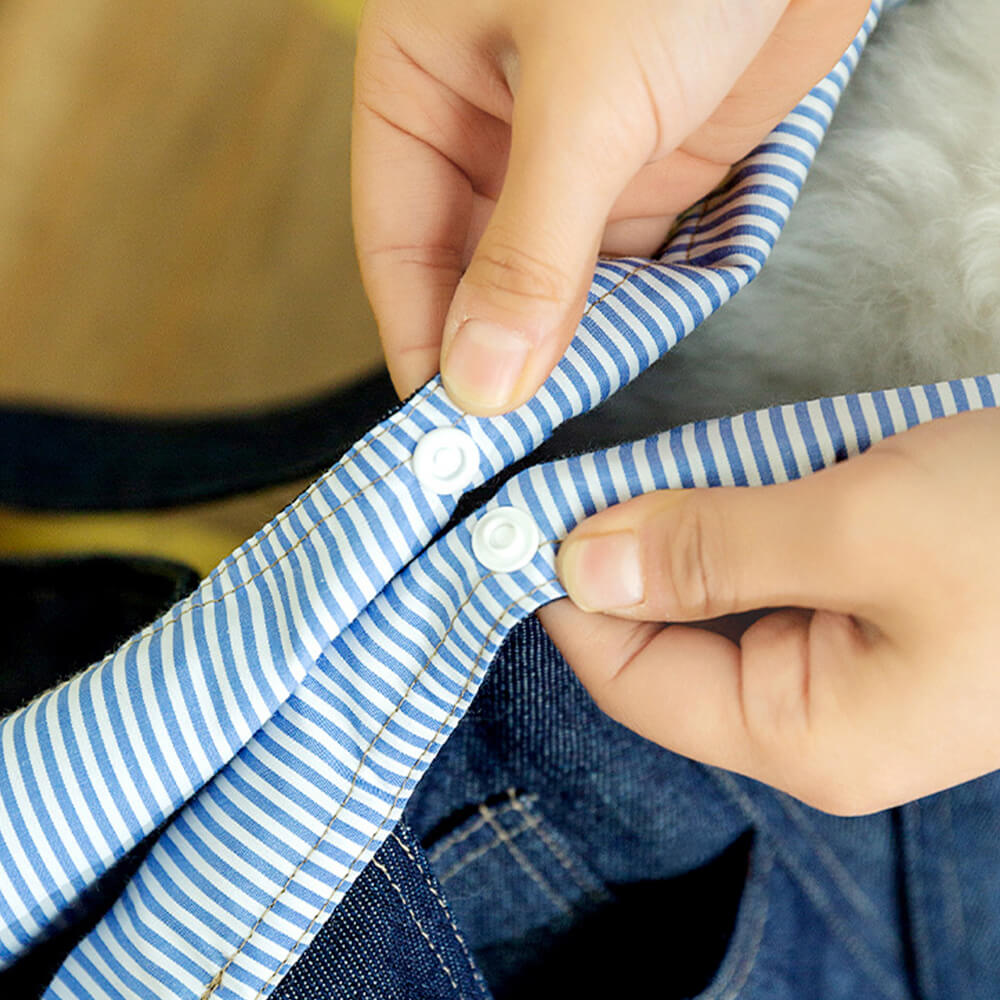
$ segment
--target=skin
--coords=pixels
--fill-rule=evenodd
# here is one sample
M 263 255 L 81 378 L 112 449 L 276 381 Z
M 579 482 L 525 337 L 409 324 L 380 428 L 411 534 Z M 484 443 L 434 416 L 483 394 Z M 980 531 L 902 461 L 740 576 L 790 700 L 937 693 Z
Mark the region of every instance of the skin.
M 360 29 L 354 115 L 354 220 L 360 263 L 396 388 L 405 397 L 439 369 L 451 398 L 472 414 L 502 413 L 528 400 L 558 361 L 577 327 L 597 253 L 648 254 L 660 244 L 676 214 L 717 185 L 833 64 L 852 39 L 868 8 L 867 0 L 491 0 L 369 0 Z M 571 598 L 541 610 L 542 622 L 600 706 L 619 721 L 674 751 L 760 779 L 830 813 L 855 814 L 883 809 L 1000 768 L 1000 673 L 995 669 L 1000 632 L 993 581 L 1000 554 L 998 445 L 1000 413 L 986 411 L 936 421 L 881 443 L 857 459 L 797 482 L 771 487 L 660 492 L 611 508 L 580 524 L 559 549 L 558 572 Z

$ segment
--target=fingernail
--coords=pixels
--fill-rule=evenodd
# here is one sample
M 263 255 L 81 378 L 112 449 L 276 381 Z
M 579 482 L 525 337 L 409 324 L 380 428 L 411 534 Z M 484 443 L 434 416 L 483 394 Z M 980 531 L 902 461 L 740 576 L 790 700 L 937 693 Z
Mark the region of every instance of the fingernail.
M 645 594 L 637 535 L 631 531 L 619 531 L 572 541 L 563 546 L 560 556 L 560 577 L 569 595 L 576 605 L 586 611 L 612 611 L 625 609 L 641 603 Z
M 445 359 L 442 374 L 447 392 L 458 404 L 485 410 L 501 409 L 510 403 L 531 349 L 531 345 L 525 337 L 518 332 L 493 323 L 473 319 L 465 322 L 459 329 Z

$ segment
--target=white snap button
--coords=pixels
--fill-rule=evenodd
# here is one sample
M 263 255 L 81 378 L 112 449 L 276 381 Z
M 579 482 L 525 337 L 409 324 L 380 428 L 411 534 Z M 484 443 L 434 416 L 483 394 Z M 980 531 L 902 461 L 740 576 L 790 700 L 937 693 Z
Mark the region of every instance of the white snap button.
M 432 430 L 425 434 L 416 445 L 411 460 L 413 471 L 423 486 L 437 494 L 450 494 L 462 492 L 474 479 L 479 467 L 479 451 L 477 445 L 467 433 L 455 427 L 444 427 Z
M 488 512 L 476 522 L 472 535 L 472 547 L 476 559 L 488 569 L 498 572 L 512 572 L 522 568 L 531 561 L 538 549 L 540 540 L 538 527 L 529 514 L 515 507 L 500 507 Z

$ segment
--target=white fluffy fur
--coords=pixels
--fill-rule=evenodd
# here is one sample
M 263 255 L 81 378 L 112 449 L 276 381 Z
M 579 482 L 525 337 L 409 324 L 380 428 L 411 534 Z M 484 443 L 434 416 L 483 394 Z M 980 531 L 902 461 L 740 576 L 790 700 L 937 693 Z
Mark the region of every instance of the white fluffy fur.
M 886 16 L 848 89 L 799 202 L 759 279 L 633 386 L 590 416 L 570 425 L 558 445 L 564 450 L 638 437 L 690 420 L 799 399 L 1000 371 L 1000 2 L 996 0 L 915 0 Z

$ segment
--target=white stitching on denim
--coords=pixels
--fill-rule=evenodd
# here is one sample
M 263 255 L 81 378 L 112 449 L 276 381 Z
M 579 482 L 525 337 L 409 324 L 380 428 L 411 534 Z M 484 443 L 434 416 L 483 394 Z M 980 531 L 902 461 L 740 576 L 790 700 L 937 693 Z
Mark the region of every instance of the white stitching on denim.
M 377 855 L 372 858 L 370 863 L 381 872 L 390 885 L 396 892 L 402 904 L 408 913 L 447 977 L 452 987 L 462 1000 L 462 994 L 454 975 L 435 945 L 431 937 L 425 929 L 413 909 L 407 901 L 401 889 L 391 876 L 385 865 L 380 862 Z
M 455 936 L 455 940 L 461 949 L 468 963 L 471 973 L 476 981 L 486 990 L 486 983 L 480 971 L 474 962 L 463 935 L 456 924 L 448 906 L 435 886 L 430 873 L 420 859 L 416 857 L 405 842 L 393 831 L 390 836 L 404 852 L 414 866 L 419 870 L 425 881 L 428 889 L 442 911 Z
M 557 843 L 553 834 L 546 830 L 541 817 L 537 821 L 532 828 L 540 840 L 566 872 L 579 889 L 592 899 L 602 899 L 605 895 L 601 888 L 585 877 L 585 873 L 580 872 L 577 866 L 561 846 Z M 532 815 L 527 810 L 523 801 L 515 797 L 511 789 L 511 806 L 526 818 Z
M 443 884 L 451 879 L 469 865 L 496 847 L 502 845 L 502 840 L 493 833 L 490 840 L 471 851 L 463 855 L 443 874 L 439 876 L 439 881 Z M 531 822 L 525 822 L 507 834 L 513 839 L 532 829 L 533 825 Z M 482 826 L 486 826 L 487 822 L 484 816 Z
M 428 861 L 432 864 L 436 863 L 448 850 L 462 843 L 483 827 L 487 821 L 480 815 L 476 815 L 467 826 L 463 826 L 445 837 L 435 845 L 427 854 Z M 510 803 L 505 803 L 496 811 L 498 815 L 510 810 L 512 807 Z
M 835 910 L 832 901 L 819 883 L 813 879 L 795 854 L 782 846 L 780 838 L 770 837 L 776 851 L 781 853 L 783 865 L 825 919 L 831 930 L 869 975 L 872 983 L 884 996 L 893 1000 L 902 1000 L 904 993 L 896 977 L 883 964 L 879 956 L 865 939 L 858 937 Z M 755 829 L 771 833 L 772 826 L 766 817 L 739 786 L 731 774 L 718 768 L 706 767 L 705 772 L 721 786 L 723 792 L 747 818 Z
M 492 812 L 484 805 L 480 805 L 479 809 L 491 827 L 519 866 L 548 898 L 558 908 L 567 913 L 573 913 L 573 907 L 557 893 L 547 880 L 542 876 L 513 841 L 512 837 L 504 829 L 493 817 Z

